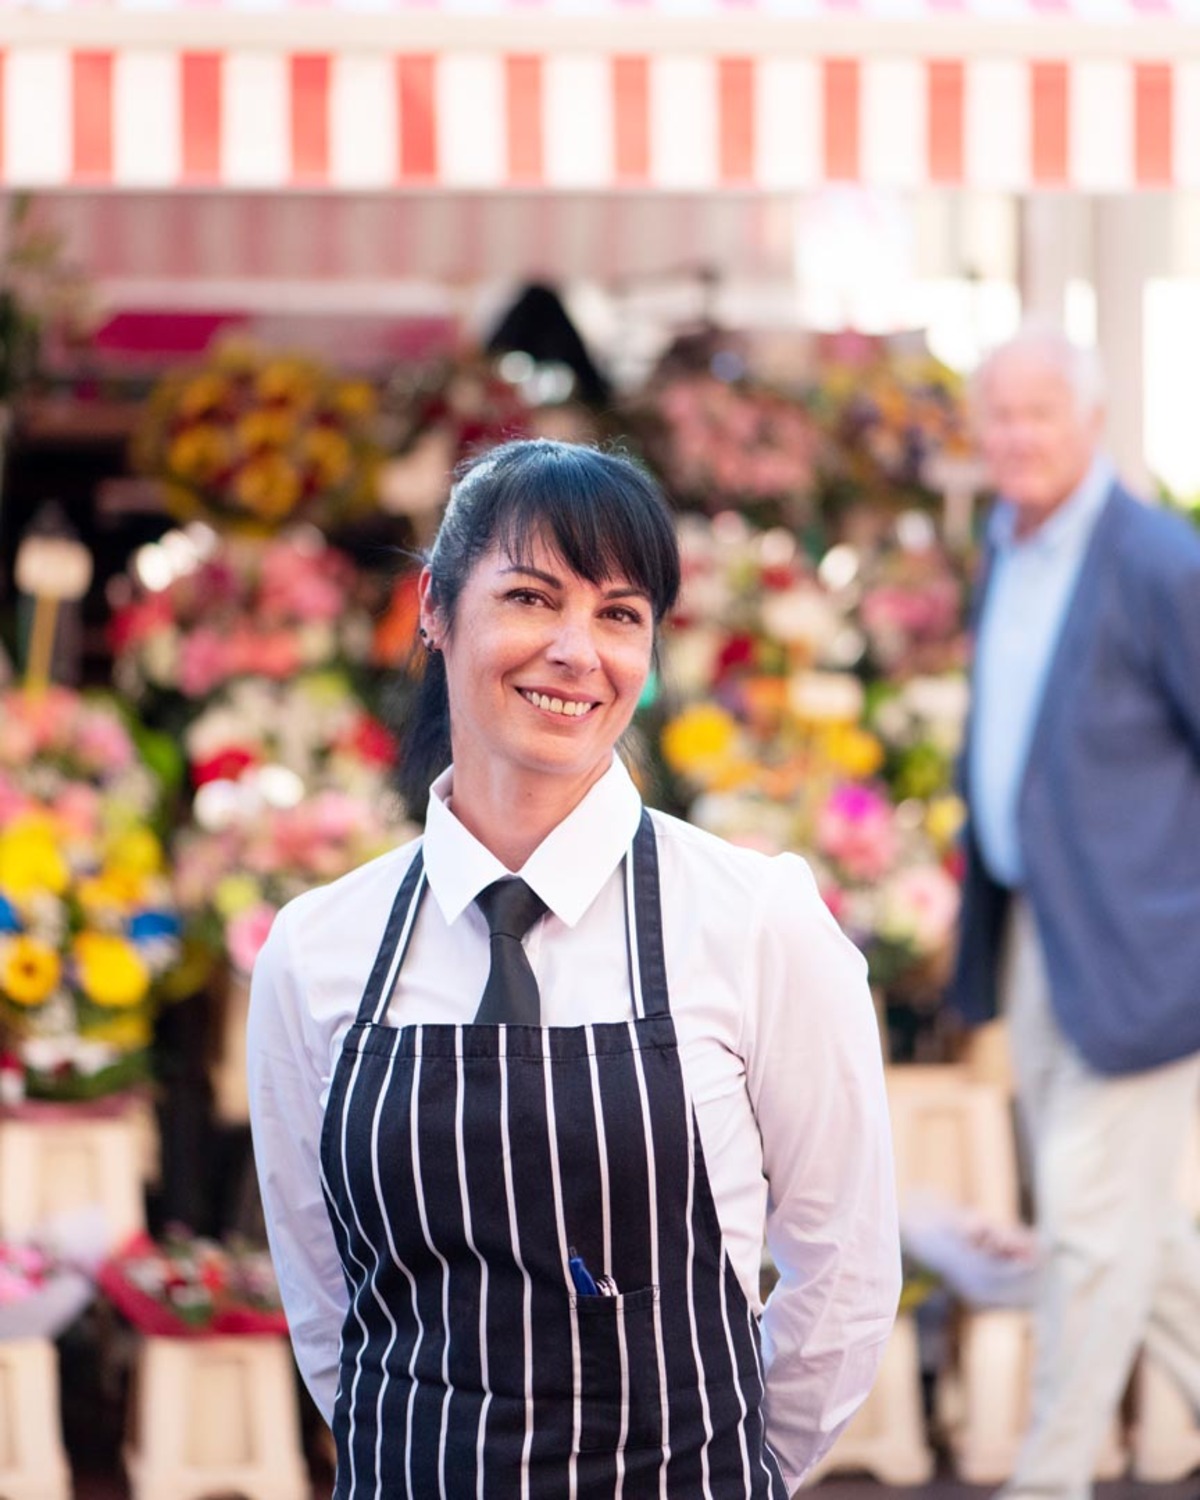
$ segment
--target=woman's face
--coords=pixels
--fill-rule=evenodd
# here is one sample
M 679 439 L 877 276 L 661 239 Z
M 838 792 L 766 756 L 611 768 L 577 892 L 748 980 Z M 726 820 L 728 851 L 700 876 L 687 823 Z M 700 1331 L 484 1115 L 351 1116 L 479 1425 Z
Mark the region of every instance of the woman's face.
M 569 570 L 555 551 L 538 538 L 521 564 L 497 548 L 482 556 L 462 589 L 452 630 L 428 600 L 428 573 L 421 580 L 422 624 L 445 657 L 456 780 L 479 771 L 487 778 L 510 771 L 568 778 L 588 784 L 607 769 L 614 746 L 631 719 L 648 674 L 655 634 L 650 598 L 621 576 L 594 585 Z

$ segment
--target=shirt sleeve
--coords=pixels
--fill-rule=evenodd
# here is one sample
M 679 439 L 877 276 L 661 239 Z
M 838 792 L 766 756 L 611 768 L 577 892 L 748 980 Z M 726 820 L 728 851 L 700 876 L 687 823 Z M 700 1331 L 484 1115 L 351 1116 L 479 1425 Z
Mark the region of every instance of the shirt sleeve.
M 321 1069 L 305 1043 L 305 1001 L 289 946 L 287 909 L 278 917 L 254 968 L 247 1035 L 249 1100 L 254 1153 L 269 1243 L 297 1364 L 316 1405 L 327 1422 L 331 1423 L 337 1385 L 340 1332 L 348 1307 L 348 1294 L 320 1183 L 319 1146 L 323 1115 Z
M 792 1488 L 828 1449 L 870 1390 L 893 1323 L 900 1290 L 900 1258 L 893 1159 L 878 1030 L 862 957 L 844 936 L 820 897 L 807 865 L 792 854 L 773 861 L 748 969 L 754 991 L 747 1011 L 746 1059 L 748 1087 L 760 1130 L 768 1189 L 766 1243 L 780 1275 L 762 1316 L 767 1437 Z

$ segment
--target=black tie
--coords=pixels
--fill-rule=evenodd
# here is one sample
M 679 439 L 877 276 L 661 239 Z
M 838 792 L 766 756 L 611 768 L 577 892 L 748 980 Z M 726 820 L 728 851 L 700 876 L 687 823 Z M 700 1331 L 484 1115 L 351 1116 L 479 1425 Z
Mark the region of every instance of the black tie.
M 540 1024 L 540 1001 L 536 980 L 522 944 L 522 938 L 547 909 L 545 903 L 521 879 L 503 879 L 488 886 L 475 899 L 488 922 L 491 944 L 491 967 L 481 1002 L 475 1018 L 476 1024 Z

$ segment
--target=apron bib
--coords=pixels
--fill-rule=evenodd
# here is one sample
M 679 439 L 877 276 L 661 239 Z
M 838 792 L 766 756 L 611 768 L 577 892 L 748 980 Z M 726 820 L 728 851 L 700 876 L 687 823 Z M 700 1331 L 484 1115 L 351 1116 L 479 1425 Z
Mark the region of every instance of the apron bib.
M 634 1020 L 572 1027 L 383 1024 L 426 886 L 419 850 L 397 896 L 365 993 L 334 1073 L 321 1139 L 322 1184 L 351 1299 L 342 1331 L 334 1427 L 337 1449 L 336 1500 L 615 1500 L 787 1500 L 787 1490 L 764 1436 L 759 1327 L 725 1252 L 692 1108 L 685 1089 L 666 986 L 654 827 L 644 811 L 626 869 L 626 914 Z M 613 1295 L 580 1295 L 568 1264 L 572 1253 L 616 1285 Z

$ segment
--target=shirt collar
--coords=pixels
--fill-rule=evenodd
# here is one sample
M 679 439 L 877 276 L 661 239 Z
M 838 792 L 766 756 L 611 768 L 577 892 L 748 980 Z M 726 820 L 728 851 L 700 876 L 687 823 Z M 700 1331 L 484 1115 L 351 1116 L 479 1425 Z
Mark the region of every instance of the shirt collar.
M 1116 476 L 1113 464 L 1106 455 L 1098 453 L 1093 458 L 1085 475 L 1067 499 L 1027 538 L 1019 542 L 1015 536 L 1016 508 L 1002 497 L 992 514 L 989 524 L 989 540 L 997 550 L 1008 550 L 1017 545 L 1055 551 L 1064 546 L 1079 542 L 1088 532 L 1107 498 Z
M 609 769 L 590 789 L 578 805 L 545 838 L 518 873 L 561 921 L 572 928 L 583 916 L 630 847 L 641 816 L 641 799 L 623 763 L 615 756 Z M 426 818 L 423 853 L 430 888 L 447 923 L 453 923 L 487 886 L 511 872 L 455 818 L 452 809 L 453 766 L 432 784 Z

